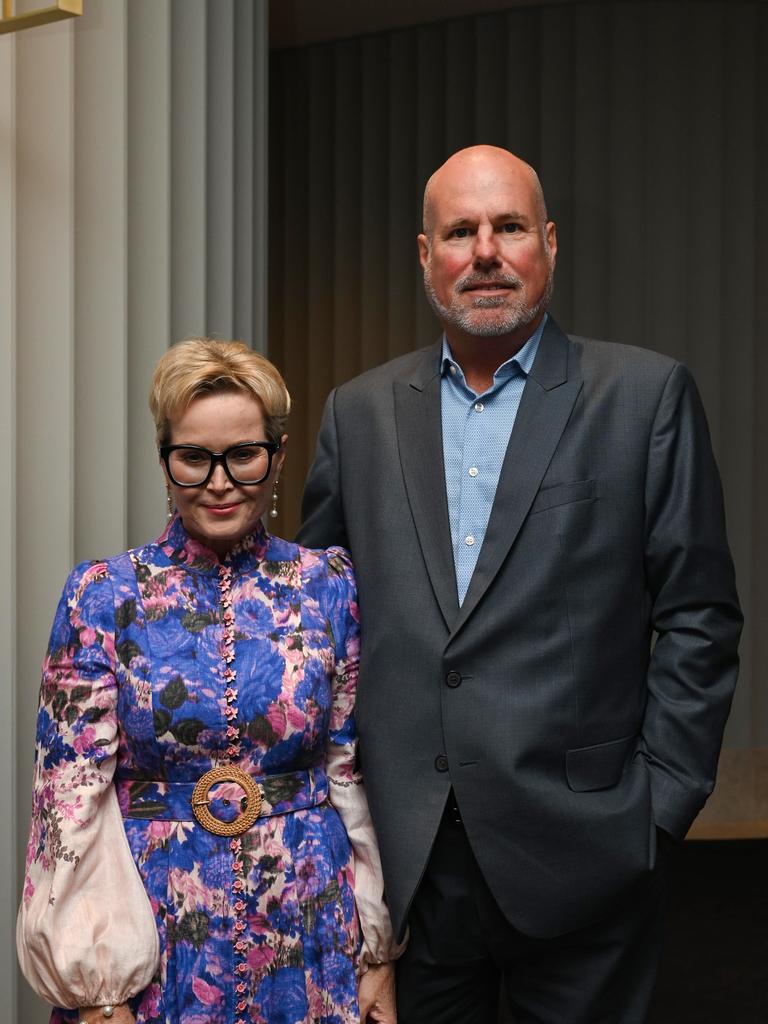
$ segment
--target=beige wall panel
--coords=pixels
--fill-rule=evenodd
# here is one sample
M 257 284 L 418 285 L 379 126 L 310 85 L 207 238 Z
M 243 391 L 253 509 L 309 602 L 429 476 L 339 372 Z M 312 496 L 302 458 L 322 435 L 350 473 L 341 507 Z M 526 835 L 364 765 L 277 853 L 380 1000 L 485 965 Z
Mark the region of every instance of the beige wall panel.
M 16 371 L 15 343 L 16 281 L 15 254 L 16 242 L 15 219 L 16 181 L 14 154 L 16 125 L 15 114 L 15 40 L 5 37 L 0 40 L 0 225 L 0 477 L 4 483 L 0 505 L 0 578 L 4 583 L 0 590 L 0 772 L 6 784 L 0 789 L 0 819 L 4 823 L 0 836 L 0 864 L 6 865 L 0 886 L 0 921 L 10 923 L 14 920 L 18 893 L 16 872 L 10 868 L 17 860 L 17 808 L 15 780 L 17 775 L 16 706 L 14 682 L 16 671 L 16 570 L 15 543 L 16 511 L 16 421 L 15 379 Z M 0 939 L 0 987 L 12 1021 L 16 1018 L 17 978 L 10 929 L 5 928 Z
M 127 172 L 126 105 L 126 5 L 100 2 L 92 5 L 86 18 L 75 22 L 75 202 L 77 225 L 75 240 L 75 482 L 76 504 L 74 560 L 78 561 L 115 554 L 126 547 L 127 496 L 126 379 L 127 357 L 127 265 L 126 186 Z
M 127 544 L 134 547 L 159 535 L 165 523 L 165 489 L 155 446 L 155 431 L 146 401 L 154 365 L 171 342 L 171 68 L 171 0 L 132 0 L 128 7 L 127 96 L 128 172 L 127 199 L 128 241 L 127 279 L 128 297 L 127 438 L 128 458 L 127 507 L 128 511 Z
M 17 577 L 17 697 L 19 852 L 21 858 L 28 828 L 35 721 L 41 664 L 56 604 L 73 560 L 74 513 L 73 460 L 74 422 L 73 376 L 74 358 L 74 25 L 65 22 L 21 33 L 16 41 L 17 306 L 16 332 L 17 388 L 17 565 L 22 568 Z M 40 1002 L 22 981 L 19 989 L 18 1018 L 26 1024 L 37 1024 L 46 1018 Z
M 171 341 L 177 341 L 189 335 L 203 335 L 207 329 L 206 233 L 207 167 L 207 118 L 206 88 L 208 59 L 206 51 L 207 6 L 205 0 L 172 0 L 171 99 Z
M 204 209 L 206 220 L 206 332 L 217 337 L 231 338 L 234 332 L 233 313 L 234 279 L 234 177 L 235 151 L 234 120 L 235 107 L 234 86 L 235 67 L 233 57 L 235 35 L 234 14 L 234 0 L 218 0 L 207 8 L 207 49 L 208 53 L 206 91 L 207 122 L 206 157 L 206 200 Z
M 269 10 L 267 0 L 255 0 L 253 7 L 252 63 L 253 69 L 253 112 L 249 127 L 245 129 L 252 137 L 253 159 L 252 187 L 253 191 L 252 245 L 253 257 L 252 286 L 253 320 L 252 336 L 254 349 L 266 354 L 268 342 L 268 270 L 269 266 L 268 241 L 269 200 L 268 196 L 269 146 L 268 116 L 269 106 L 269 75 L 268 71 L 269 41 Z M 237 0 L 241 4 L 248 4 L 251 0 Z
M 233 137 L 235 156 L 233 163 L 233 210 L 232 333 L 234 337 L 254 345 L 254 210 L 256 205 L 254 171 L 254 98 L 256 72 L 253 59 L 256 10 L 251 0 L 234 0 Z

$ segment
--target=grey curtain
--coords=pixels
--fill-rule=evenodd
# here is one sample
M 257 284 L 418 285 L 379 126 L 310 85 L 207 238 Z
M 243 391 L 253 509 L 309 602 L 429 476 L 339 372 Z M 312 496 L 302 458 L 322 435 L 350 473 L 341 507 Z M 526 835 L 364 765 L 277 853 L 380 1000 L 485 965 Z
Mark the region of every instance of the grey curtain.
M 768 48 L 768 11 L 762 3 L 588 3 L 515 10 L 275 53 L 271 55 L 270 123 L 269 352 L 284 371 L 295 400 L 282 526 L 288 536 L 295 529 L 300 492 L 328 389 L 360 371 L 436 338 L 437 325 L 423 298 L 415 247 L 423 186 L 429 174 L 456 148 L 481 142 L 509 147 L 540 171 L 551 216 L 558 223 L 560 247 L 553 312 L 562 327 L 576 333 L 649 347 L 682 359 L 691 367 L 702 391 L 726 489 L 730 534 L 746 616 L 741 682 L 728 730 L 721 785 L 699 824 L 700 834 L 768 834 L 768 702 L 764 696 L 768 651 L 764 630 L 768 560 L 761 526 L 768 510 L 768 414 L 766 406 L 768 319 L 768 203 L 766 197 L 768 94 L 764 56 Z

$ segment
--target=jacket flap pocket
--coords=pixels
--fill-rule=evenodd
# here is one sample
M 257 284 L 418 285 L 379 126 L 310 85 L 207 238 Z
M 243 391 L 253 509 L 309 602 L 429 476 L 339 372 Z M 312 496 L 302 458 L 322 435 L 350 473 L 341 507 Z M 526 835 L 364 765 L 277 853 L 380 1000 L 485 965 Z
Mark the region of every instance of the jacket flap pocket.
M 566 774 L 569 787 L 574 791 L 581 792 L 610 788 L 618 783 L 625 765 L 637 746 L 637 736 L 633 735 L 593 746 L 571 749 L 566 752 Z
M 531 506 L 530 515 L 550 508 L 596 497 L 597 493 L 597 482 L 593 480 L 580 480 L 560 484 L 545 488 L 538 493 Z

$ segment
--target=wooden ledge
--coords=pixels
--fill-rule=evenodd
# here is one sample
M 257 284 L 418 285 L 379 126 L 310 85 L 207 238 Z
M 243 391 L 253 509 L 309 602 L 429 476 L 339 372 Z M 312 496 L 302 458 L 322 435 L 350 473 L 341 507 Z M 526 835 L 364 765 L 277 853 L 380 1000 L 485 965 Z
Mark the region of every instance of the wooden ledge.
M 712 795 L 686 836 L 690 840 L 768 839 L 768 748 L 752 748 L 748 749 L 724 749 L 721 754 L 716 787 Z

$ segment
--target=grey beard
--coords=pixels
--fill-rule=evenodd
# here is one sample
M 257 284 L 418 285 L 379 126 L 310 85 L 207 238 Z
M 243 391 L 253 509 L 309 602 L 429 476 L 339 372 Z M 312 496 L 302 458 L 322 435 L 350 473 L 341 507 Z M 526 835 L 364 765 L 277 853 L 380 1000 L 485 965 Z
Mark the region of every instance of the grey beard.
M 526 300 L 525 289 L 519 280 L 515 279 L 515 284 L 520 290 L 510 305 L 507 296 L 480 296 L 475 299 L 470 308 L 455 302 L 446 307 L 439 301 L 432 283 L 430 267 L 428 263 L 424 270 L 424 286 L 426 296 L 434 312 L 444 325 L 454 327 L 471 336 L 484 337 L 501 337 L 534 321 L 549 303 L 553 288 L 553 274 L 550 269 L 544 291 L 538 302 L 531 306 Z

